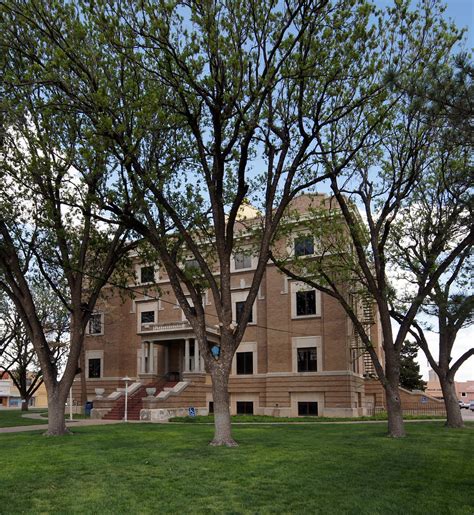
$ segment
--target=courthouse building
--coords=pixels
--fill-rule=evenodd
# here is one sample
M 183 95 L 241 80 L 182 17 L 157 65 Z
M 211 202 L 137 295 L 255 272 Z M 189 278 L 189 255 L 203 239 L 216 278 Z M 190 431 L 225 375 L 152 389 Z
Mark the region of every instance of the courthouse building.
M 383 403 L 380 386 L 374 387 L 372 364 L 356 338 L 350 321 L 336 300 L 285 276 L 272 263 L 268 263 L 246 332 L 234 358 L 229 387 L 232 413 L 286 416 L 355 416 L 367 414 L 376 404 Z M 134 298 L 116 289 L 107 290 L 90 321 L 85 346 L 85 356 L 88 398 L 94 402 L 94 416 L 123 418 L 124 376 L 129 378 L 129 418 L 155 419 L 185 413 L 191 407 L 204 415 L 213 409 L 211 382 L 190 326 L 176 300 L 164 269 L 157 263 L 135 262 Z M 232 294 L 234 321 L 238 323 L 240 310 L 248 294 L 256 259 L 246 252 L 237 252 L 232 259 Z M 304 255 L 308 260 L 317 253 L 317 244 L 310 235 L 297 227 L 287 243 L 296 255 Z M 219 343 L 219 328 L 211 293 L 204 295 L 208 324 L 207 333 L 209 341 Z M 324 206 L 330 200 L 324 195 L 301 196 L 292 204 L 303 216 L 310 203 Z M 372 309 L 361 302 L 361 313 L 371 311 L 371 333 L 378 355 L 382 354 L 377 318 Z M 242 215 L 248 217 L 257 214 L 249 207 Z M 75 381 L 74 395 L 79 398 L 79 383 Z

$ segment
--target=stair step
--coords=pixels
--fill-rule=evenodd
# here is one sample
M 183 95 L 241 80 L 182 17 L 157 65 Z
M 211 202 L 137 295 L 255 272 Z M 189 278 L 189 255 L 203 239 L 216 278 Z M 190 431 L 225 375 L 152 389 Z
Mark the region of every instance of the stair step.
M 127 406 L 127 419 L 132 420 L 140 420 L 140 412 L 143 406 L 143 398 L 147 397 L 146 390 L 148 388 L 156 388 L 156 395 L 165 389 L 172 389 L 178 382 L 166 382 L 160 381 L 140 386 L 133 394 L 128 397 Z M 109 420 L 123 420 L 125 411 L 125 397 L 120 397 L 112 408 L 103 418 Z

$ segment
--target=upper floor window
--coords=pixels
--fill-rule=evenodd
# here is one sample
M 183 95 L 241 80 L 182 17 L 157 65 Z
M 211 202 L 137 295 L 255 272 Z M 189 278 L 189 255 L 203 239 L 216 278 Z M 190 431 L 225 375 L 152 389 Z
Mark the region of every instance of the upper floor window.
M 297 372 L 313 372 L 317 371 L 317 351 L 316 347 L 308 347 L 304 348 L 297 348 Z
M 238 325 L 239 324 L 242 318 L 242 316 L 245 304 L 245 301 L 237 301 L 235 304 L 236 321 Z M 248 323 L 252 323 L 253 321 L 253 309 L 250 313 L 250 317 L 249 318 Z
M 235 270 L 241 270 L 248 269 L 252 268 L 252 257 L 249 255 L 242 253 L 237 253 L 234 257 L 234 266 Z
M 302 291 L 296 292 L 296 316 L 307 316 L 316 314 L 316 294 L 315 290 L 311 290 L 307 291 Z
M 150 283 L 154 282 L 155 278 L 155 273 L 154 266 L 142 266 L 140 269 L 140 283 L 144 284 L 146 283 Z
M 155 321 L 155 311 L 142 311 L 141 314 L 141 323 L 143 324 L 154 323 Z
M 253 374 L 253 352 L 236 352 L 236 373 L 240 375 L 249 374 Z
M 311 372 L 321 372 L 323 368 L 322 338 L 319 336 L 292 337 L 292 371 L 300 373 Z
M 99 313 L 93 313 L 90 318 L 89 320 L 88 327 L 88 334 L 93 335 L 98 335 L 103 334 L 103 314 Z
M 310 236 L 302 236 L 294 239 L 294 253 L 296 257 L 303 256 L 314 255 L 314 239 Z
M 101 359 L 99 358 L 92 358 L 88 360 L 88 377 L 91 378 L 100 378 L 101 376 Z
M 198 271 L 200 268 L 197 259 L 190 259 L 185 262 L 185 269 L 189 271 Z

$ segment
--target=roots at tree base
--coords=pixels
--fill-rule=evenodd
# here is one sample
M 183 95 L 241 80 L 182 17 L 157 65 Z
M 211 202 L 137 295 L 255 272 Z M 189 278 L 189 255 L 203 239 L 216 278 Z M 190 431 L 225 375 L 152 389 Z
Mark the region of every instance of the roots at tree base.
M 65 431 L 57 432 L 52 432 L 46 431 L 44 434 L 43 432 L 43 436 L 49 437 L 62 436 L 69 436 L 74 434 L 67 427 Z
M 239 446 L 237 442 L 232 439 L 214 439 L 208 444 L 211 446 L 216 446 L 214 447 L 220 446 L 233 447 L 237 447 Z

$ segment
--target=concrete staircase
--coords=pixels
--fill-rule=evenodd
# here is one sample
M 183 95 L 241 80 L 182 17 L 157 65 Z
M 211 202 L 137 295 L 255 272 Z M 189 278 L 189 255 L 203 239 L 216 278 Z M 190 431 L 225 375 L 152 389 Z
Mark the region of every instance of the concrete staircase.
M 159 381 L 159 382 L 150 383 L 142 386 L 131 395 L 128 396 L 127 419 L 130 420 L 140 420 L 140 412 L 143 407 L 143 403 L 142 402 L 143 398 L 147 397 L 146 390 L 148 388 L 156 388 L 155 396 L 166 388 L 172 388 L 178 383 L 172 382 Z M 112 408 L 103 418 L 106 420 L 123 420 L 125 413 L 125 395 L 122 395 L 116 402 Z

